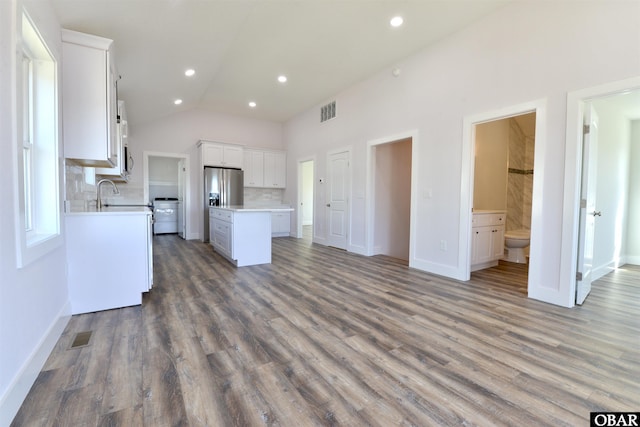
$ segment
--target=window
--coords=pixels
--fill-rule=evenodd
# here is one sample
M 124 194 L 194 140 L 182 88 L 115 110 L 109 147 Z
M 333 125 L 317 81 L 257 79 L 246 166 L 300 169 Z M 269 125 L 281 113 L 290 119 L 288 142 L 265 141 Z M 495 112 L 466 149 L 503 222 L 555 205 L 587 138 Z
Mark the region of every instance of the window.
M 60 200 L 58 154 L 58 136 L 57 63 L 31 19 L 23 12 L 18 50 L 20 56 L 17 75 L 19 80 L 18 109 L 18 131 L 21 157 L 20 165 L 21 193 L 19 207 L 20 211 L 17 216 L 20 223 L 17 229 L 20 234 L 18 238 L 18 263 L 20 268 L 61 244 L 60 225 Z

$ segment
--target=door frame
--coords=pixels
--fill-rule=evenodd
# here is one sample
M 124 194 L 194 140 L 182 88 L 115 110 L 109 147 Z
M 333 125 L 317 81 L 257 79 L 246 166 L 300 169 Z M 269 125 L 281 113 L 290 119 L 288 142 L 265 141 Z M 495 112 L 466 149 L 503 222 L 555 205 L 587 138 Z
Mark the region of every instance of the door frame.
M 191 223 L 188 215 L 191 210 L 190 183 L 190 159 L 189 154 L 148 151 L 143 151 L 143 197 L 146 202 L 151 203 L 149 199 L 149 157 L 162 157 L 184 159 L 185 161 L 185 177 L 185 197 L 183 209 L 185 234 L 185 240 L 189 239 L 191 228 Z
M 315 156 L 311 156 L 297 159 L 297 189 L 298 187 L 297 196 L 297 209 L 296 238 L 302 238 L 303 233 L 302 229 L 303 225 L 303 211 L 300 207 L 303 200 L 303 164 L 310 161 L 313 162 L 312 180 L 313 180 L 312 198 L 313 202 L 312 211 L 313 224 L 312 227 L 315 227 L 316 219 L 316 180 L 317 162 Z M 312 231 L 312 242 L 315 235 L 315 231 Z
M 419 133 L 417 129 L 413 129 L 392 135 L 367 141 L 366 162 L 366 187 L 365 191 L 366 203 L 365 228 L 366 232 L 365 249 L 364 255 L 371 257 L 374 253 L 375 197 L 376 158 L 375 153 L 376 146 L 410 138 L 412 142 L 411 159 L 410 217 L 409 248 L 409 266 L 414 267 L 415 254 L 417 206 L 418 160 L 418 144 Z
M 540 287 L 541 261 L 543 252 L 542 241 L 542 233 L 543 229 L 541 204 L 543 200 L 543 186 L 544 154 L 546 150 L 547 139 L 546 134 L 547 119 L 546 110 L 547 99 L 537 100 L 465 117 L 463 121 L 463 140 L 461 177 L 460 222 L 459 227 L 460 233 L 459 242 L 458 267 L 461 274 L 460 280 L 469 280 L 472 244 L 472 213 L 473 201 L 475 160 L 475 131 L 476 125 L 529 113 L 536 112 L 534 163 L 534 169 L 541 173 L 534 173 L 533 180 L 530 255 L 528 282 L 528 294 L 531 298 L 533 289 Z
M 628 91 L 640 89 L 640 77 L 635 77 L 567 93 L 567 101 L 564 192 L 563 213 L 563 224 L 571 225 L 563 227 L 561 239 L 560 287 L 567 287 L 563 294 L 566 307 L 575 307 L 576 281 L 578 247 L 580 204 L 580 188 L 582 169 L 582 131 L 584 110 L 587 103 L 598 98 L 621 94 Z

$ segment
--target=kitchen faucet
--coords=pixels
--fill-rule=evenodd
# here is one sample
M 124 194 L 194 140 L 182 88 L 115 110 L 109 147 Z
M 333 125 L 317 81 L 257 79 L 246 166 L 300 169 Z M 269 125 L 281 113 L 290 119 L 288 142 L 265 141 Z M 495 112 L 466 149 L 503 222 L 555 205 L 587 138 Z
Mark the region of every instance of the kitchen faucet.
M 113 194 L 120 194 L 120 193 L 115 183 L 109 179 L 101 179 L 97 184 L 97 195 L 96 204 L 97 210 L 101 210 L 102 208 L 101 187 L 101 183 L 102 185 L 105 181 L 111 184 L 113 188 Z

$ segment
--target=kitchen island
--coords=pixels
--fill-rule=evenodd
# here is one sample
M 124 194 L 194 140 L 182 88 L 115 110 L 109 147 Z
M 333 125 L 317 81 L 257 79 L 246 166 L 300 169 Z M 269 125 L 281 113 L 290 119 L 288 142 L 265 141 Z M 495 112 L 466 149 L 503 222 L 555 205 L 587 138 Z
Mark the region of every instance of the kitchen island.
M 237 267 L 271 263 L 271 243 L 272 233 L 271 228 L 273 212 L 292 212 L 292 208 L 283 206 L 267 207 L 228 206 L 224 207 L 209 207 L 209 240 L 215 251 L 222 255 Z

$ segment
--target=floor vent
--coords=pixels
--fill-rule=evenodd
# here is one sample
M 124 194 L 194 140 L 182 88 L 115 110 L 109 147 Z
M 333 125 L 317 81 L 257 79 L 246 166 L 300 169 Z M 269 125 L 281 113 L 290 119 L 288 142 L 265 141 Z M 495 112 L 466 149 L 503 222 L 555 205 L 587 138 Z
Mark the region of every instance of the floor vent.
M 332 102 L 321 107 L 321 122 L 323 122 L 333 118 L 336 116 L 336 103 L 337 102 L 333 101 Z
M 84 347 L 89 345 L 92 334 L 92 331 L 86 331 L 84 332 L 80 332 L 76 334 L 70 348 L 75 348 Z

